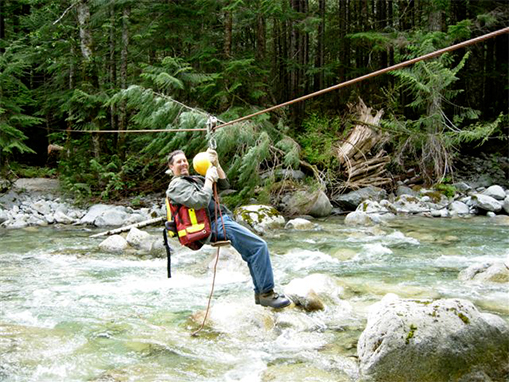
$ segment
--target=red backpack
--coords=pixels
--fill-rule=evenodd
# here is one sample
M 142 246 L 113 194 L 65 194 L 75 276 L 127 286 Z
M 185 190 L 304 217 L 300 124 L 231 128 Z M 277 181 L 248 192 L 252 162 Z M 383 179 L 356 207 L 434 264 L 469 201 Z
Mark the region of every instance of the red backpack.
M 170 237 L 177 236 L 181 244 L 193 250 L 197 250 L 201 248 L 205 239 L 207 239 L 211 233 L 210 219 L 209 219 L 206 208 L 196 210 L 182 205 L 174 205 L 166 198 L 167 221 L 165 225 Z

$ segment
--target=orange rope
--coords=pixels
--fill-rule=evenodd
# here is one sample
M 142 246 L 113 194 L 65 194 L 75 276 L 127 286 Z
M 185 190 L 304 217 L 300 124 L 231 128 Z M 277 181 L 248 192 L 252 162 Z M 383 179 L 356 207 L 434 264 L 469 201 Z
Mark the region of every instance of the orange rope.
M 203 321 L 200 327 L 190 335 L 193 336 L 197 336 L 200 331 L 204 328 L 209 312 L 214 289 L 217 270 L 217 265 L 219 260 L 220 248 L 221 247 L 217 247 L 216 256 L 213 271 L 213 277 L 210 294 L 209 295 L 207 307 Z M 216 241 L 218 238 L 218 232 L 217 221 L 218 209 L 219 213 L 221 219 L 225 240 L 228 240 L 227 237 L 222 214 L 220 207 L 217 190 L 216 183 L 213 183 L 214 199 L 215 207 L 216 235 Z

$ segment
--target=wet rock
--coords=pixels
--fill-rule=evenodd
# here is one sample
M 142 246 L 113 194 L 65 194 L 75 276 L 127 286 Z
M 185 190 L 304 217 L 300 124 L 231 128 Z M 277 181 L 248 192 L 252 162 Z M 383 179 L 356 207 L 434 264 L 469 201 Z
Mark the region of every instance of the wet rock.
M 270 337 L 275 324 L 273 315 L 271 310 L 257 305 L 252 302 L 248 305 L 241 302 L 235 302 L 231 301 L 217 301 L 211 306 L 206 324 L 206 326 L 217 332 L 236 337 L 242 336 L 253 337 Z M 191 320 L 198 325 L 202 324 L 205 315 L 205 311 L 199 311 L 191 316 Z
M 133 227 L 134 228 L 131 228 L 125 240 L 129 243 L 128 244 L 136 248 L 142 247 L 141 246 L 141 244 L 151 239 L 151 235 L 148 233 L 137 228 Z
M 304 278 L 294 279 L 285 287 L 284 292 L 297 306 L 301 306 L 307 311 L 323 310 L 325 307 L 325 300 L 339 302 L 339 296 L 342 290 L 331 277 L 321 274 L 313 274 Z
M 371 307 L 366 328 L 359 338 L 358 351 L 361 373 L 364 379 L 375 381 L 407 381 L 436 382 L 456 380 L 469 381 L 482 376 L 487 380 L 501 380 L 509 371 L 509 325 L 501 318 L 492 314 L 480 313 L 470 301 L 458 299 L 426 300 L 403 300 L 394 295 L 386 295 L 380 302 Z
M 488 187 L 483 193 L 483 194 L 491 197 L 497 200 L 504 200 L 506 196 L 506 194 L 504 190 L 501 186 L 495 185 Z
M 107 252 L 120 253 L 124 251 L 128 246 L 128 242 L 120 235 L 112 235 L 107 238 L 102 242 L 99 245 L 100 249 L 103 250 Z
M 463 281 L 486 282 L 509 283 L 509 268 L 502 262 L 498 262 L 494 263 L 474 264 L 459 273 L 458 278 Z
M 246 206 L 242 206 L 235 209 L 234 214 L 235 220 L 241 223 L 249 226 L 255 230 L 258 234 L 263 235 L 267 233 L 269 229 L 281 228 L 285 225 L 285 219 L 274 207 L 266 205 L 248 205 Z
M 311 230 L 315 228 L 315 224 L 310 221 L 306 219 L 301 218 L 297 218 L 291 220 L 286 223 L 285 228 L 285 229 L 306 230 Z
M 503 204 L 503 208 L 506 214 L 509 214 L 509 196 L 507 196 L 504 200 Z
M 477 194 L 472 195 L 472 200 L 474 207 L 478 208 L 485 211 L 489 211 L 497 213 L 497 212 L 501 211 L 502 207 L 502 203 L 499 201 L 490 196 L 482 194 L 477 193 Z
M 364 188 L 342 195 L 333 198 L 332 202 L 334 205 L 347 211 L 352 211 L 356 209 L 359 204 L 368 199 L 378 201 L 385 199 L 387 195 L 386 191 L 380 188 L 372 186 Z
M 374 223 L 373 222 L 368 214 L 364 212 L 360 211 L 355 211 L 350 213 L 345 217 L 345 222 L 344 220 L 345 225 L 354 226 L 358 226 L 371 225 Z

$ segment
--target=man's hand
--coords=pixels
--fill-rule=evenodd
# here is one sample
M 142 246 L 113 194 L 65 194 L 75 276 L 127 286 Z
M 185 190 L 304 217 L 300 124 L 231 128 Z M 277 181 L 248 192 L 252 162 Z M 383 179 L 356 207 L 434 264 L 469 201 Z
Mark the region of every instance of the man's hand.
M 207 150 L 208 158 L 212 165 L 212 166 L 219 167 L 218 156 L 217 152 L 215 150 L 208 148 Z
M 219 177 L 217 169 L 215 166 L 210 166 L 206 173 L 205 178 L 211 182 L 214 183 L 216 183 Z

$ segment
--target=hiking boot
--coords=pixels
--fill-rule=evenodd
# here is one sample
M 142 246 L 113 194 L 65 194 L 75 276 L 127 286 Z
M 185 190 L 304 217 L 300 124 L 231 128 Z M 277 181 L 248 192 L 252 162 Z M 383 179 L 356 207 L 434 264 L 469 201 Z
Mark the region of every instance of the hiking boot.
M 283 295 L 280 295 L 272 290 L 265 293 L 259 294 L 255 294 L 255 303 L 267 307 L 275 308 L 277 309 L 286 307 L 291 304 L 291 301 Z

